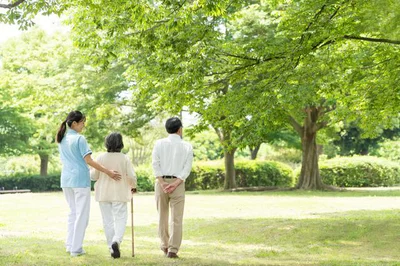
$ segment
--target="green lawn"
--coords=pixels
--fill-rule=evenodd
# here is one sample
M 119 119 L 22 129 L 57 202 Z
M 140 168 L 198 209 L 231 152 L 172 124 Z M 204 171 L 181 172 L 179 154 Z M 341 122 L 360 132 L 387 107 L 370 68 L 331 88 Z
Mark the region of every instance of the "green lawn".
M 122 258 L 114 261 L 108 253 L 102 228 L 100 212 L 97 204 L 93 199 L 90 221 L 84 243 L 87 254 L 73 259 L 65 252 L 64 243 L 67 209 L 62 193 L 0 194 L 0 265 L 400 265 L 400 191 L 313 192 L 301 191 L 299 192 L 264 192 L 250 193 L 192 192 L 187 194 L 185 210 L 184 229 L 184 240 L 179 254 L 181 258 L 177 260 L 165 259 L 158 246 L 156 226 L 157 217 L 153 194 L 135 194 L 135 258 L 130 257 L 130 225 L 127 229 L 122 248 Z

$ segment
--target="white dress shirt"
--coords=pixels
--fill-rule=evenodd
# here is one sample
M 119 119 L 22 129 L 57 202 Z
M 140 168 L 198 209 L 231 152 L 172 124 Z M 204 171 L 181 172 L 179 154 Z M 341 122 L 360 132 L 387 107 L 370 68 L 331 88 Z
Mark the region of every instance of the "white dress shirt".
M 189 175 L 191 171 L 193 158 L 193 149 L 191 144 L 182 140 L 180 136 L 176 134 L 169 134 L 168 138 L 161 139 L 156 141 L 153 151 L 152 156 L 152 164 L 155 177 L 164 176 L 175 176 L 180 179 L 184 181 Z

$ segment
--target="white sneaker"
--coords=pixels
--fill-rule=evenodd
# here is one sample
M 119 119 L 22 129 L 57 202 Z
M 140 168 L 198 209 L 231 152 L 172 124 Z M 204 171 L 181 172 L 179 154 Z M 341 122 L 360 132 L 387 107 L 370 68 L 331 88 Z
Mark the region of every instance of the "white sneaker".
M 73 257 L 81 256 L 82 255 L 86 254 L 86 253 L 82 248 L 82 251 L 78 253 L 71 252 L 70 255 Z

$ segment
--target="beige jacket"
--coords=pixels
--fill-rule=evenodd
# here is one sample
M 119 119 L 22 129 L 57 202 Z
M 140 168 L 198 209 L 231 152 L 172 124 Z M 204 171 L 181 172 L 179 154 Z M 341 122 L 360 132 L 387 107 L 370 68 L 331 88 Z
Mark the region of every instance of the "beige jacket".
M 121 175 L 121 180 L 117 181 L 114 180 L 108 176 L 106 174 L 92 168 L 90 175 L 92 180 L 96 181 L 94 186 L 95 190 L 95 197 L 96 201 L 119 202 L 128 202 L 132 197 L 131 188 L 135 188 L 137 183 L 137 178 L 131 163 L 128 157 L 122 153 L 112 153 L 106 152 L 97 157 L 96 161 L 101 164 L 108 169 L 118 171 Z

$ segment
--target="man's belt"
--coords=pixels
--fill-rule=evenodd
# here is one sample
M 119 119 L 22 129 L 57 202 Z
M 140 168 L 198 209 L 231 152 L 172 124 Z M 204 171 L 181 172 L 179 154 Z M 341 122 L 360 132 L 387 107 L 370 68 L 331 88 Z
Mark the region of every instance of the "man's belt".
M 175 176 L 163 176 L 163 178 L 173 179 L 178 177 Z

